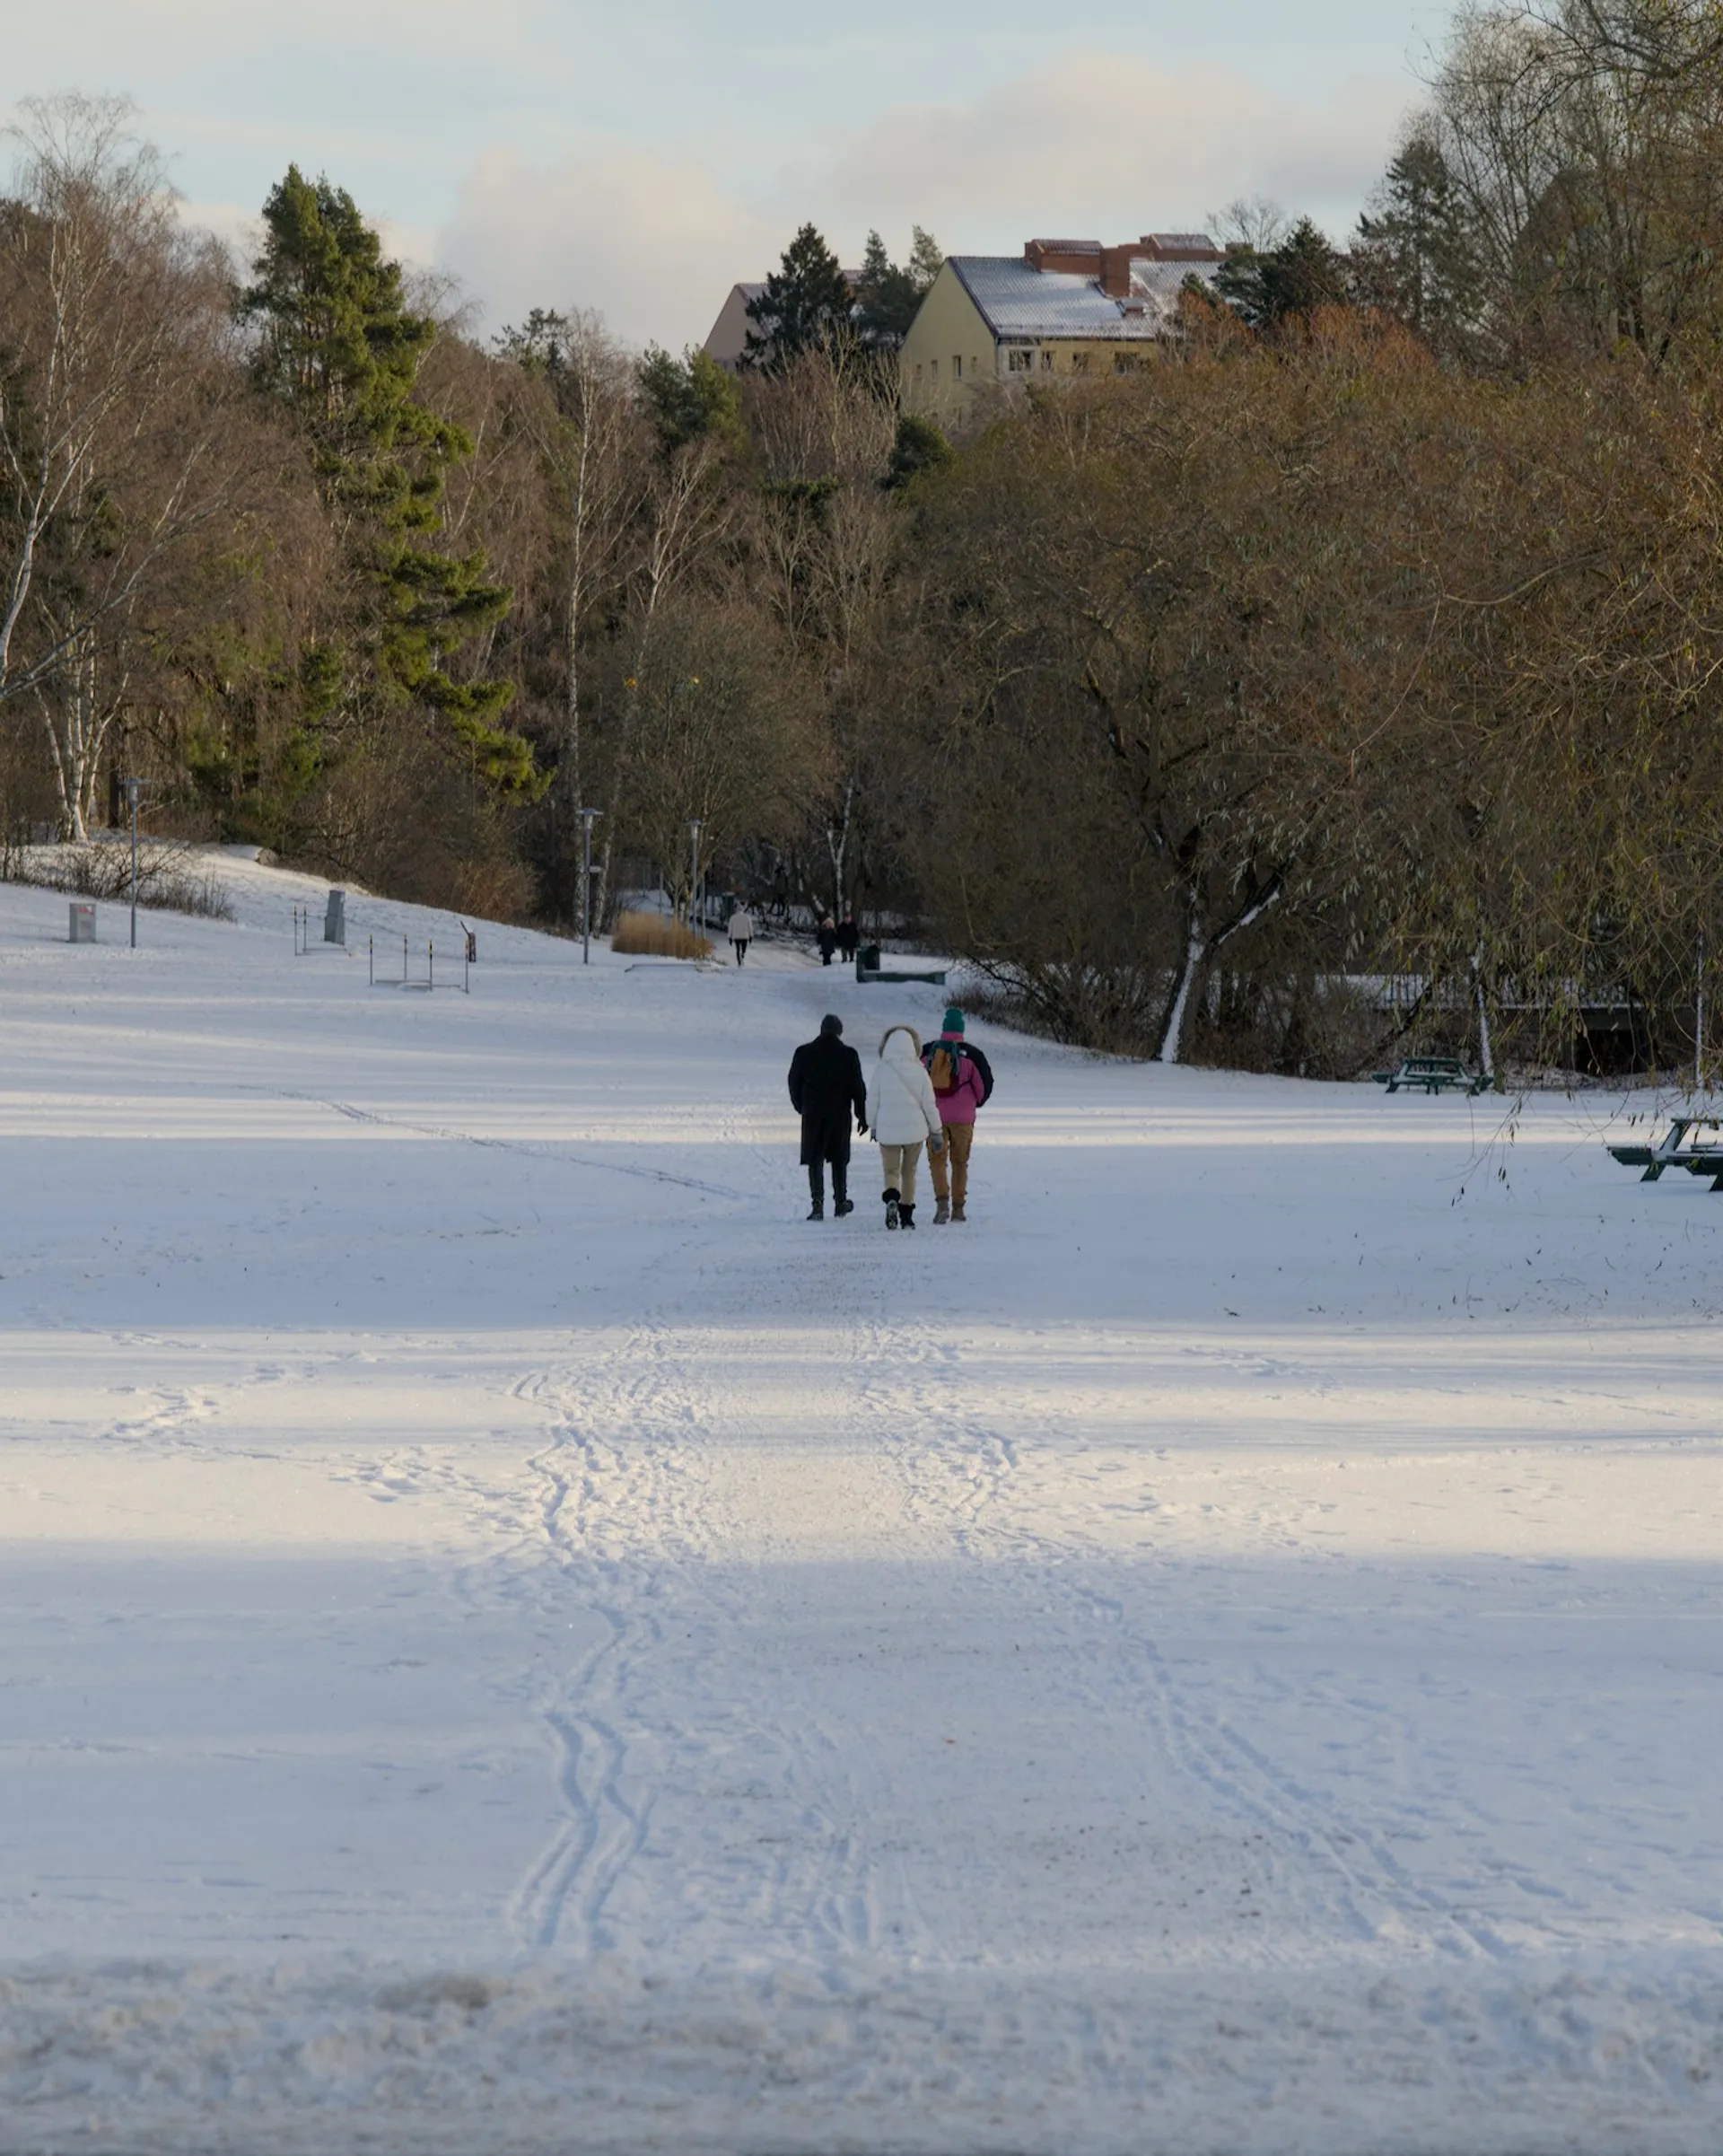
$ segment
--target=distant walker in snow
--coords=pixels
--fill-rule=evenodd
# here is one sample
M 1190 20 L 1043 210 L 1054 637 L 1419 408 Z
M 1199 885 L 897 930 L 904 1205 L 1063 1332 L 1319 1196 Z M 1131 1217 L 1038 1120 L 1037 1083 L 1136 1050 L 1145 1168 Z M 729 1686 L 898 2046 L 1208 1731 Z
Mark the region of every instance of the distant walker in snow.
M 800 1161 L 808 1170 L 811 1204 L 809 1220 L 824 1219 L 824 1170 L 827 1161 L 832 1166 L 835 1217 L 843 1217 L 854 1209 L 847 1193 L 847 1175 L 851 1152 L 851 1120 L 853 1116 L 858 1135 L 866 1135 L 867 1097 L 859 1055 L 842 1040 L 842 1020 L 833 1013 L 822 1019 L 818 1038 L 796 1048 L 788 1074 L 789 1097 L 802 1123 Z
M 943 1149 L 931 1149 L 931 1166 L 936 1202 L 935 1224 L 966 1222 L 967 1174 L 977 1111 L 991 1098 L 994 1079 L 987 1059 L 981 1050 L 966 1041 L 964 1012 L 955 1004 L 946 1009 L 940 1038 L 925 1050 L 922 1059 L 932 1084 L 945 1141 Z
M 739 905 L 731 912 L 728 924 L 728 934 L 739 968 L 744 963 L 747 950 L 755 932 L 752 916 L 744 906 Z
M 924 1144 L 937 1158 L 943 1147 L 942 1129 L 931 1084 L 921 1060 L 921 1039 L 912 1026 L 901 1024 L 888 1028 L 883 1038 L 867 1101 L 867 1120 L 881 1150 L 887 1228 L 914 1229 L 916 1169 Z

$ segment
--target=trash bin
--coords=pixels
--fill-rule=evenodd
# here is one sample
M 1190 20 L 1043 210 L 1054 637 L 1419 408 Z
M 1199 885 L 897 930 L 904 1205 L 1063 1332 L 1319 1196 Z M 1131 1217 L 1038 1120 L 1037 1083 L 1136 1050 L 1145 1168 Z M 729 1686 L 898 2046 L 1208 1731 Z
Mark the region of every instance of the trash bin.
M 94 943 L 96 940 L 96 907 L 94 903 L 74 901 L 70 904 L 69 941 L 73 943 Z
M 877 945 L 866 945 L 859 951 L 856 960 L 856 976 L 859 980 L 866 974 L 878 973 L 880 969 L 880 947 Z
M 325 942 L 345 945 L 345 890 L 331 889 L 328 897 L 324 931 Z

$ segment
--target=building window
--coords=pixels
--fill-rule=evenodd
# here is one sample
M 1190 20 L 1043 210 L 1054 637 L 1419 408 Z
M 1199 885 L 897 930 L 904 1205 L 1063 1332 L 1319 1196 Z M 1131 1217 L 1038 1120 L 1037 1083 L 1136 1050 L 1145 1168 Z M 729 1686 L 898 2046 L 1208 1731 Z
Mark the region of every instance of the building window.
M 1033 363 L 1033 354 L 1028 348 L 1014 347 L 1008 351 L 1008 370 L 1012 372 L 1022 372 L 1029 371 Z
M 1071 367 L 1072 372 L 1078 373 L 1087 373 L 1089 370 L 1091 355 L 1087 352 L 1073 352 L 1071 357 Z
M 918 386 L 922 381 L 923 370 L 922 364 L 916 363 L 914 369 L 914 381 Z
M 1051 349 L 1043 349 L 1040 357 L 1040 365 L 1043 372 L 1054 371 L 1054 355 Z
M 937 385 L 940 380 L 940 362 L 936 359 L 930 361 L 930 377 L 931 384 Z
M 1140 371 L 1143 363 L 1141 355 L 1133 352 L 1115 352 L 1113 358 L 1114 370 L 1116 374 L 1123 375 Z
M 954 355 L 951 362 L 952 379 L 954 381 L 962 380 L 962 360 L 960 356 Z

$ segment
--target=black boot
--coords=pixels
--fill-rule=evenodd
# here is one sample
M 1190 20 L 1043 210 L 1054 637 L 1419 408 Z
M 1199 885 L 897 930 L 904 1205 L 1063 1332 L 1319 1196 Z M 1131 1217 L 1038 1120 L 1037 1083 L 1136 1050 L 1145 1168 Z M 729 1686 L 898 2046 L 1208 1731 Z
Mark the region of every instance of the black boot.
M 847 1196 L 847 1177 L 845 1168 L 834 1163 L 832 1175 L 835 1217 L 843 1218 L 853 1211 L 853 1204 Z
M 807 1217 L 809 1221 L 821 1221 L 824 1217 L 824 1187 L 825 1183 L 823 1165 L 819 1163 L 811 1163 L 809 1169 L 809 1179 L 812 1208 Z
M 900 1198 L 898 1191 L 895 1188 L 887 1189 L 883 1194 L 886 1209 L 886 1225 L 888 1230 L 896 1231 L 900 1226 Z
M 914 1204 L 909 1202 L 899 1202 L 899 1223 L 903 1229 L 913 1230 L 915 1226 Z

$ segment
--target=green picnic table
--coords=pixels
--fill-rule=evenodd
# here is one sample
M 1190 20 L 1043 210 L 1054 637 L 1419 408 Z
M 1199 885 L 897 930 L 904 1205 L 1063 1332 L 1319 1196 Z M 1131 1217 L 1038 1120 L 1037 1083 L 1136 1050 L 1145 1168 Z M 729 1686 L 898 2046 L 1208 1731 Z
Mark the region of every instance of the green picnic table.
M 1683 1168 L 1694 1174 L 1713 1176 L 1713 1189 L 1723 1188 L 1723 1148 L 1686 1144 L 1688 1132 L 1701 1129 L 1723 1129 L 1723 1117 L 1681 1116 L 1673 1117 L 1668 1130 L 1656 1146 L 1644 1144 L 1610 1145 L 1606 1149 L 1620 1164 L 1642 1168 L 1641 1181 L 1656 1182 L 1668 1168 Z
M 882 952 L 878 945 L 870 945 L 859 951 L 855 963 L 855 978 L 859 984 L 912 983 L 944 986 L 947 980 L 947 968 L 886 968 L 882 963 Z
M 1374 1081 L 1386 1086 L 1390 1094 L 1401 1090 L 1421 1090 L 1431 1096 L 1453 1089 L 1474 1096 L 1484 1091 L 1491 1081 L 1484 1075 L 1474 1073 L 1458 1058 L 1430 1056 L 1413 1056 L 1405 1057 L 1395 1070 L 1373 1073 Z

